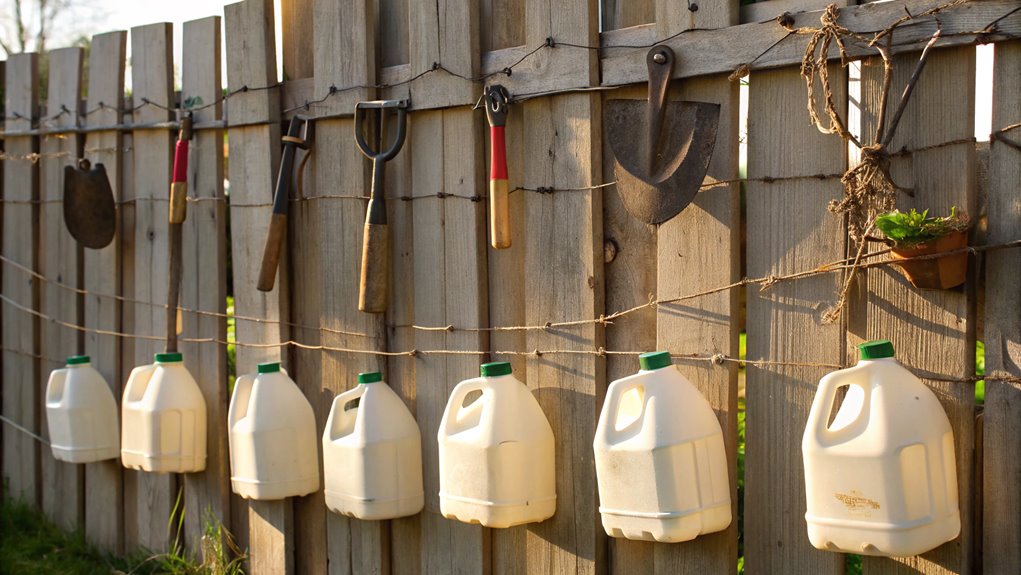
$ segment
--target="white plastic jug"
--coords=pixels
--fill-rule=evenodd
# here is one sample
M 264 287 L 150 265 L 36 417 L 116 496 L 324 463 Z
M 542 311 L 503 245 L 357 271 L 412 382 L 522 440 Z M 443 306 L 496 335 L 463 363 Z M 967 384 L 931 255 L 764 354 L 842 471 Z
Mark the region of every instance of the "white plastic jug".
M 958 536 L 960 523 L 953 433 L 947 417 L 937 398 L 923 383 L 894 359 L 894 348 L 887 339 L 860 344 L 860 360 L 855 367 L 830 373 L 820 381 L 802 442 L 806 482 L 808 535 L 812 544 L 819 549 L 870 555 L 911 556 L 924 553 Z M 828 421 L 839 389 L 847 386 L 847 393 L 832 423 Z
M 319 489 L 318 449 L 315 418 L 312 407 L 302 392 L 280 367 L 280 363 L 265 363 L 257 366 L 257 373 L 237 377 L 228 412 L 228 424 L 232 490 L 243 498 L 259 500 L 274 500 L 310 494 Z
M 325 496 L 327 507 L 334 512 L 366 520 L 391 519 L 415 514 L 422 510 L 424 503 L 421 432 L 413 416 L 401 398 L 383 381 L 380 372 L 359 373 L 357 387 L 335 397 L 322 440 L 324 454 Z
M 46 389 L 46 407 L 49 435 L 53 457 L 58 460 L 73 463 L 88 463 L 117 458 L 119 454 L 117 404 L 109 385 L 100 373 L 92 367 L 88 356 L 70 356 L 65 368 L 52 371 Z
M 728 460 L 720 424 L 712 408 L 699 391 L 672 364 L 669 352 L 652 352 L 639 356 L 640 372 L 613 382 L 610 386 L 601 412 L 593 445 L 603 527 L 608 535 L 630 539 L 665 542 L 689 541 L 701 534 L 719 531 L 728 527 L 732 519 Z
M 200 389 L 188 370 L 183 366 L 181 353 L 157 353 L 154 364 L 134 368 L 129 377 L 122 397 L 122 423 L 121 456 L 124 467 L 150 472 L 190 473 L 204 470 L 206 462 L 206 405 Z
M 550 425 L 537 401 L 528 388 L 511 375 L 511 364 L 501 362 L 481 365 L 481 378 L 462 381 L 452 391 L 438 430 L 440 477 L 440 509 L 445 517 L 488 527 L 502 528 L 544 520 L 552 516 L 556 509 L 554 436 Z M 482 394 L 469 404 L 463 405 L 469 394 L 478 391 Z

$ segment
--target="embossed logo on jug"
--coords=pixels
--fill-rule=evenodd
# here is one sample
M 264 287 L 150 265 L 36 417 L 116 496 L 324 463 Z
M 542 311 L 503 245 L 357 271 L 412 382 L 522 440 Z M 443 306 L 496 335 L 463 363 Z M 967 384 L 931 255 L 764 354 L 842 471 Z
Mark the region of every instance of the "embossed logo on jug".
M 851 514 L 867 517 L 871 515 L 871 511 L 880 509 L 880 503 L 863 495 L 859 490 L 851 490 L 850 494 L 840 493 L 834 493 L 835 498 L 845 505 Z

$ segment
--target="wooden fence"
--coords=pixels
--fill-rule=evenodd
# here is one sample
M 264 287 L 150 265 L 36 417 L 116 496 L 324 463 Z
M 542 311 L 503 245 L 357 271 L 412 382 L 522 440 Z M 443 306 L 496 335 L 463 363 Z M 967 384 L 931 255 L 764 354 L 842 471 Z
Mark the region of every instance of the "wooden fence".
M 125 95 L 127 31 L 97 35 L 88 52 L 75 48 L 11 56 L 4 65 L 2 254 L 2 470 L 11 495 L 37 502 L 55 521 L 112 550 L 168 547 L 168 517 L 183 492 L 185 547 L 197 554 L 207 508 L 248 550 L 251 573 L 734 573 L 741 555 L 748 573 L 841 574 L 846 557 L 813 549 L 807 540 L 800 441 L 817 380 L 834 366 L 852 364 L 856 342 L 890 337 L 904 363 L 921 372 L 945 406 L 955 431 L 963 526 L 960 538 L 920 557 L 864 560 L 865 573 L 1015 573 L 1021 563 L 1021 385 L 1021 284 L 1021 250 L 976 250 L 967 286 L 951 291 L 917 291 L 888 265 L 860 272 L 841 322 L 823 322 L 846 278 L 839 270 L 784 281 L 784 276 L 844 259 L 852 250 L 844 220 L 826 210 L 843 192 L 839 177 L 856 159 L 841 139 L 810 126 L 799 66 L 808 35 L 790 34 L 773 19 L 789 9 L 797 26 L 819 26 L 821 1 L 775 0 L 739 8 L 737 0 L 569 0 L 285 0 L 278 16 L 271 0 L 244 0 L 217 16 L 186 22 L 179 85 L 175 84 L 171 24 L 144 25 L 130 30 L 130 96 Z M 916 195 L 897 197 L 900 208 L 965 209 L 979 222 L 971 245 L 999 245 L 1021 239 L 1020 164 L 1013 128 L 1021 117 L 1021 1 L 965 1 L 928 16 L 940 0 L 899 0 L 843 8 L 840 24 L 873 33 L 910 14 L 893 35 L 893 91 L 898 96 L 938 24 L 943 33 L 893 141 L 892 174 Z M 357 372 L 379 369 L 416 414 L 423 436 L 427 509 L 417 516 L 391 521 L 362 522 L 327 512 L 322 494 L 278 502 L 247 502 L 229 493 L 227 440 L 227 293 L 234 294 L 237 372 L 251 372 L 259 362 L 281 359 L 313 405 L 320 432 L 334 396 L 354 385 Z M 717 410 L 730 455 L 731 478 L 738 478 L 739 333 L 747 331 L 746 451 L 740 525 L 684 544 L 656 544 L 606 538 L 599 521 L 591 439 L 608 382 L 637 370 L 634 352 L 668 349 Z M 56 462 L 49 453 L 41 396 L 48 374 L 70 354 L 87 352 L 118 394 L 132 366 L 149 363 L 165 331 L 167 212 L 174 122 L 187 110 L 194 113 L 182 295 L 182 352 L 207 398 L 209 468 L 199 474 L 161 475 L 124 470 L 117 461 L 77 466 Z M 540 401 L 556 433 L 558 512 L 544 523 L 498 531 L 451 521 L 439 515 L 436 432 L 448 393 L 487 360 L 508 360 Z M 720 130 L 706 183 L 692 205 L 662 226 L 648 226 L 628 216 L 618 197 L 600 115 L 606 98 L 645 98 L 646 48 L 661 41 L 678 55 L 674 96 L 721 104 Z M 352 139 L 354 102 L 373 98 L 410 98 L 407 146 L 386 168 L 392 266 L 390 303 L 385 316 L 357 311 L 359 265 L 369 168 Z M 280 152 L 281 123 L 296 113 L 315 117 L 314 145 L 291 205 L 288 247 L 275 292 L 255 290 Z M 62 223 L 63 169 L 81 154 L 106 165 L 119 204 L 117 239 L 103 251 L 79 250 Z M 483 112 L 473 110 L 484 83 L 507 85 L 513 100 L 507 129 L 514 247 L 498 251 L 488 248 L 486 209 L 488 145 Z M 830 71 L 838 106 L 854 132 L 875 128 L 883 69 L 875 51 L 853 43 L 847 51 L 861 66 Z M 992 145 L 974 142 L 976 47 L 979 41 L 995 42 Z M 728 75 L 747 65 L 747 178 L 739 177 L 741 89 Z M 986 342 L 985 406 L 975 402 L 976 338 Z M 277 78 L 276 17 L 283 18 L 283 81 Z

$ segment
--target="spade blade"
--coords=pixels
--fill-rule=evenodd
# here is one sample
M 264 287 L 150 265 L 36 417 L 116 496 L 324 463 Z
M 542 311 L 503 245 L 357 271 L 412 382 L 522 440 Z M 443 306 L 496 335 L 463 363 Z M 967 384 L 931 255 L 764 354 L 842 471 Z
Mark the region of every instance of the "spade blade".
M 112 190 L 104 165 L 99 163 L 91 167 L 87 161 L 81 161 L 78 168 L 71 166 L 65 166 L 64 195 L 63 202 L 65 223 L 71 236 L 84 247 L 92 249 L 102 249 L 111 243 L 116 231 L 116 208 Z
M 644 100 L 609 100 L 604 111 L 604 130 L 615 159 L 614 168 L 617 189 L 626 210 L 635 218 L 648 224 L 658 224 L 673 218 L 691 202 L 701 187 L 709 166 L 716 140 L 720 110 L 719 104 L 687 101 L 667 102 L 658 143 L 650 149 L 647 138 L 650 128 L 647 118 L 648 103 Z

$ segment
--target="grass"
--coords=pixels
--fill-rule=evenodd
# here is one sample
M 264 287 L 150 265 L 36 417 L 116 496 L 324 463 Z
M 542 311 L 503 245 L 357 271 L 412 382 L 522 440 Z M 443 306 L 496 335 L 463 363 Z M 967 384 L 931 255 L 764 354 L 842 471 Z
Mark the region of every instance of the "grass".
M 45 575 L 243 575 L 242 564 L 244 556 L 236 547 L 230 534 L 207 508 L 201 552 L 203 560 L 197 561 L 184 552 L 177 541 L 170 553 L 155 553 L 140 549 L 123 556 L 112 555 L 88 543 L 81 533 L 66 533 L 45 518 L 41 512 L 27 503 L 4 497 L 0 502 L 0 543 L 0 575 L 30 574 Z M 167 527 L 179 527 L 184 512 L 180 497 Z

